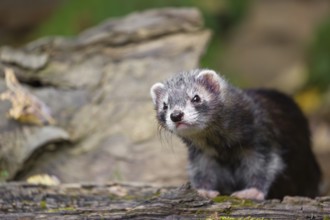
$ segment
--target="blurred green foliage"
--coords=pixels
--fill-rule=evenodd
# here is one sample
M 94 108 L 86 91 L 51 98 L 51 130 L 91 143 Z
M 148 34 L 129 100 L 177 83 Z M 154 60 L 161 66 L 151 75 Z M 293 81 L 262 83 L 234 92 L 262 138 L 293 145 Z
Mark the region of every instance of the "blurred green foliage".
M 132 0 L 123 0 L 119 1 L 111 0 L 72 0 L 68 1 L 63 1 L 61 5 L 49 20 L 45 21 L 36 31 L 33 35 L 34 39 L 44 36 L 59 35 L 63 35 L 72 36 L 89 27 L 95 25 L 108 18 L 123 16 L 130 13 L 153 8 L 170 7 L 196 7 L 201 11 L 204 17 L 206 26 L 213 31 L 213 37 L 206 53 L 201 62 L 201 66 L 210 68 L 219 69 L 218 65 L 222 50 L 223 40 L 226 36 L 226 33 L 242 19 L 246 13 L 250 1 L 242 0 L 206 0 L 202 1 L 198 0 L 146 0 L 142 1 Z
M 309 73 L 308 86 L 317 87 L 322 90 L 330 89 L 330 17 L 328 17 L 320 26 L 315 35 L 315 39 L 311 46 L 310 50 L 308 54 L 309 58 L 308 63 Z

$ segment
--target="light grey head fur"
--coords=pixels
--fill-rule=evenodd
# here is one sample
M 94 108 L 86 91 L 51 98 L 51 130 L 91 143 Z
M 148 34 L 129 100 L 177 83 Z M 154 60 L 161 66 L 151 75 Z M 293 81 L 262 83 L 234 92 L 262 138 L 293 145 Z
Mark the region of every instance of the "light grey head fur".
M 217 105 L 224 102 L 229 84 L 213 70 L 205 69 L 197 69 L 186 72 L 182 72 L 173 76 L 173 77 L 164 82 L 155 83 L 151 88 L 150 93 L 157 112 L 158 118 L 164 128 L 180 136 L 186 136 L 204 130 L 209 124 L 209 123 L 212 118 L 212 109 L 216 109 Z M 182 112 L 184 117 L 179 121 L 173 121 L 171 118 L 174 112 Z M 200 100 L 193 102 L 197 95 Z

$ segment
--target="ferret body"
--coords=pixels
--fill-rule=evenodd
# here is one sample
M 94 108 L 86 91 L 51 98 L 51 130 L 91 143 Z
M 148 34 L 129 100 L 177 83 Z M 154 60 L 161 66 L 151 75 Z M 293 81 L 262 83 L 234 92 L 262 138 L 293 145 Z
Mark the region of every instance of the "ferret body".
M 219 195 L 231 195 L 243 198 L 262 200 L 266 198 L 282 198 L 286 195 L 294 195 L 314 197 L 320 194 L 318 190 L 321 178 L 321 171 L 311 150 L 310 135 L 307 121 L 298 107 L 291 98 L 281 93 L 271 90 L 242 90 L 231 85 L 214 71 L 205 69 L 197 69 L 177 74 L 164 82 L 154 84 L 151 89 L 151 94 L 160 126 L 177 135 L 184 142 L 188 149 L 188 171 L 191 183 L 203 196 L 212 197 Z

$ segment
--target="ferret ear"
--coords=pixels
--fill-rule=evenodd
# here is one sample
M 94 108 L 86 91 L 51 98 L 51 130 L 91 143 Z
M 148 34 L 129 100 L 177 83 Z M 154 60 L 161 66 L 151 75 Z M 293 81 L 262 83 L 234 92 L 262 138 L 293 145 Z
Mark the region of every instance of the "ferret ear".
M 220 77 L 215 71 L 211 70 L 201 70 L 203 71 L 199 72 L 196 78 L 198 82 L 199 82 L 206 87 L 206 89 L 210 90 L 212 92 L 216 92 L 216 93 L 220 92 L 221 79 Z
M 151 87 L 150 92 L 150 94 L 152 98 L 154 105 L 156 105 L 158 99 L 165 89 L 164 86 L 165 88 L 164 84 L 160 83 L 156 83 Z

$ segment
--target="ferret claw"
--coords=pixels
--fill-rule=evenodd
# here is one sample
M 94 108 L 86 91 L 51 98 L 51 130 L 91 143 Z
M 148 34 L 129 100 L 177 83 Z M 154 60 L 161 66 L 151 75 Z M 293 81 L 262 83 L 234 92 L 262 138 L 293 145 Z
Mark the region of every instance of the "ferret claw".
M 265 197 L 264 193 L 259 190 L 258 189 L 253 187 L 254 188 L 243 189 L 245 190 L 238 191 L 232 194 L 231 196 L 237 197 L 243 199 L 247 199 L 260 200 L 264 200 L 265 198 Z
M 213 198 L 214 198 L 219 195 L 219 192 L 214 190 L 198 189 L 197 190 L 198 194 L 203 197 L 212 199 Z

